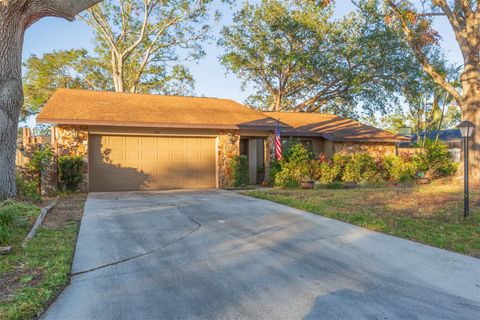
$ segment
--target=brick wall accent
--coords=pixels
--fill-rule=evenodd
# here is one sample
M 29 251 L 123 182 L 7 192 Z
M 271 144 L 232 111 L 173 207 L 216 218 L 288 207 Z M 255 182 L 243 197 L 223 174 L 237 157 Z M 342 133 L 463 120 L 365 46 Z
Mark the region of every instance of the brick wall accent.
M 231 164 L 233 157 L 240 154 L 240 135 L 239 130 L 218 130 L 217 142 L 218 148 L 217 147 L 218 167 L 218 182 L 219 188 L 230 187 L 233 183 L 233 174 Z
M 382 143 L 360 142 L 333 142 L 333 149 L 334 154 L 349 155 L 357 153 L 367 153 L 374 156 L 396 155 L 396 150 L 395 143 Z

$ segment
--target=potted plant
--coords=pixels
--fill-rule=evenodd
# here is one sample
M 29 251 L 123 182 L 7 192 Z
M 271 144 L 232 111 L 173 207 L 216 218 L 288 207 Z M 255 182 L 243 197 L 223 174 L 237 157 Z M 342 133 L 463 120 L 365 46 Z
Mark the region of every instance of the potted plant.
M 416 184 L 419 185 L 429 184 L 430 182 L 430 178 L 423 172 L 418 172 L 415 179 Z
M 315 183 L 315 181 L 308 176 L 305 176 L 301 181 L 301 183 L 300 184 L 302 189 L 314 189 Z
M 314 189 L 315 183 L 314 179 L 311 177 L 314 177 L 316 169 L 316 164 L 315 159 L 311 159 L 309 160 L 308 160 L 303 169 L 303 177 L 300 182 L 300 185 L 302 189 Z

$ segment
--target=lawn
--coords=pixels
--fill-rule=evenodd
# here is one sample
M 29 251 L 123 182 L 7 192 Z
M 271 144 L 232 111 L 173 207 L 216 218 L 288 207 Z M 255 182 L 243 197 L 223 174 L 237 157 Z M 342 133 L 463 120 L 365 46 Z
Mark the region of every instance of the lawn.
M 463 188 L 459 183 L 438 182 L 424 186 L 376 187 L 364 187 L 353 189 L 329 189 L 321 188 L 313 190 L 280 190 L 250 191 L 245 194 L 255 197 L 272 201 L 313 213 L 354 224 L 372 230 L 389 234 L 480 258 L 480 210 L 479 205 L 480 193 L 476 187 L 471 195 L 471 215 L 467 220 L 463 220 Z
M 41 314 L 48 305 L 61 291 L 68 283 L 70 270 L 80 221 L 85 200 L 85 194 L 74 195 L 62 196 L 57 204 L 47 216 L 38 232 L 24 249 L 19 246 L 33 222 L 31 218 L 38 214 L 39 209 L 31 204 L 15 202 L 15 206 L 17 210 L 15 214 L 20 217 L 19 222 L 16 227 L 17 235 L 10 230 L 11 237 L 6 241 L 15 247 L 13 253 L 0 257 L 0 319 L 31 319 Z

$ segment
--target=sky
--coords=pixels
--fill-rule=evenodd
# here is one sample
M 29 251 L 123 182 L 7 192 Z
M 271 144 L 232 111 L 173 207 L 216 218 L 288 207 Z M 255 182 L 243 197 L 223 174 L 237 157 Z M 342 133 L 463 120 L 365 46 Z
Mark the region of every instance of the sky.
M 92 30 L 80 20 L 72 22 L 57 18 L 46 18 L 41 20 L 28 29 L 25 36 L 23 58 L 28 58 L 31 54 L 39 55 L 55 50 L 81 48 L 92 49 Z M 233 74 L 228 72 L 219 64 L 218 57 L 223 53 L 222 49 L 216 46 L 216 39 L 209 44 L 205 44 L 206 57 L 199 61 L 187 63 L 195 80 L 195 95 L 222 98 L 228 98 L 243 103 L 252 92 L 252 88 L 248 88 L 244 91 L 241 90 L 241 81 Z M 450 62 L 459 65 L 463 59 L 448 22 L 445 18 L 437 18 L 435 26 L 442 38 L 442 45 Z M 215 6 L 222 11 L 223 18 L 213 31 L 213 37 L 219 38 L 221 27 L 231 23 L 235 9 L 220 5 Z M 336 0 L 335 16 L 339 17 L 355 9 L 350 0 Z M 252 4 L 260 0 L 251 0 Z

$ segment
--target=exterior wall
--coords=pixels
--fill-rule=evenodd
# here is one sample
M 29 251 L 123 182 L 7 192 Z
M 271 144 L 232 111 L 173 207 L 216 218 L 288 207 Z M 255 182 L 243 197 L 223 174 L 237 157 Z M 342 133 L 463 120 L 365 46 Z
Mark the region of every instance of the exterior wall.
M 257 160 L 257 139 L 253 138 L 252 138 L 248 140 L 248 155 L 249 177 L 249 183 L 252 184 L 256 184 L 257 182 L 257 169 L 258 165 Z
M 84 185 L 81 190 L 88 191 L 88 143 L 89 131 L 100 134 L 148 134 L 147 129 L 139 128 L 118 128 L 94 127 L 90 128 L 83 126 L 59 126 L 55 128 L 55 143 L 57 147 L 57 151 L 59 155 L 76 155 L 83 156 L 86 164 L 85 167 Z M 233 179 L 231 164 L 234 156 L 240 154 L 240 145 L 239 147 L 240 138 L 238 130 L 220 130 L 216 131 L 208 130 L 175 130 L 171 131 L 165 130 L 165 132 L 154 134 L 160 136 L 163 134 L 174 135 L 190 135 L 194 136 L 205 135 L 217 135 L 217 161 L 218 183 L 218 188 L 228 187 L 232 185 Z
M 217 133 L 217 161 L 218 183 L 218 188 L 223 188 L 232 186 L 233 182 L 233 174 L 231 164 L 234 156 L 240 155 L 240 135 L 239 130 L 219 130 Z
M 348 155 L 356 153 L 367 153 L 373 156 L 396 155 L 396 148 L 395 143 L 383 143 L 361 142 L 333 142 L 333 153 L 335 154 Z
M 268 136 L 264 139 L 264 152 L 265 174 L 265 180 L 271 183 L 272 182 L 267 180 L 269 180 L 269 176 L 270 162 L 274 161 L 275 159 L 275 133 L 273 132 L 269 132 Z
M 333 142 L 329 140 L 325 140 L 324 143 L 324 153 L 326 154 L 327 158 L 331 159 L 333 157 L 334 151 L 334 146 Z
M 325 153 L 324 148 L 324 139 L 320 138 L 314 138 L 313 141 L 313 146 L 312 144 L 313 149 L 313 153 L 317 155 L 318 155 L 321 153 Z

